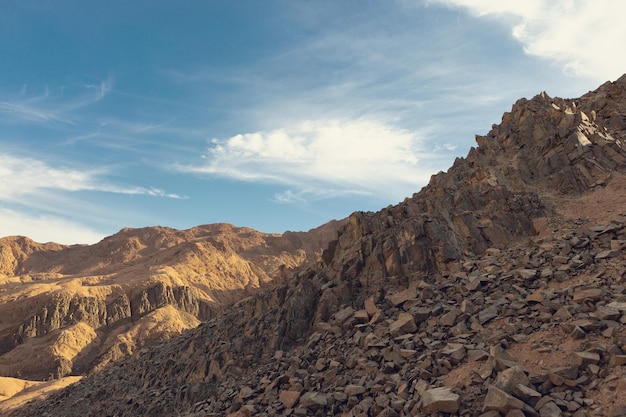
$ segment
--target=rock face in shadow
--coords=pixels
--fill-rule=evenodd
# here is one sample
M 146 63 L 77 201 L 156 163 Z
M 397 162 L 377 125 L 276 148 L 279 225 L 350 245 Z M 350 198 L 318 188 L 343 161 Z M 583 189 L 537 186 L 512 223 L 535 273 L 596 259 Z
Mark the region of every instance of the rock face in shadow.
M 356 212 L 341 226 L 315 265 L 300 269 L 283 282 L 241 300 L 198 327 L 105 368 L 43 401 L 14 411 L 11 415 L 118 416 L 294 415 L 399 416 L 447 414 L 495 416 L 558 416 L 623 415 L 626 355 L 626 288 L 622 281 L 626 273 L 626 230 L 621 209 L 626 201 L 626 147 L 626 76 L 578 99 L 552 99 L 546 93 L 516 103 L 465 158 L 459 158 L 447 172 L 435 175 L 424 189 L 398 205 L 373 213 Z M 608 189 L 614 192 L 604 214 L 587 208 Z M 154 303 L 169 296 L 166 289 L 158 294 L 136 293 Z

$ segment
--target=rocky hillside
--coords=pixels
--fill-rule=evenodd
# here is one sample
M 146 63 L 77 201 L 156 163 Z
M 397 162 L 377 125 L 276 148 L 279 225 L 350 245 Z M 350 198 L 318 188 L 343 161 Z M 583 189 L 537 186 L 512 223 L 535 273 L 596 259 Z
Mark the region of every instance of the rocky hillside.
M 160 227 L 126 229 L 91 246 L 64 246 L 52 243 L 40 244 L 24 237 L 7 237 L 0 240 L 0 376 L 33 380 L 44 380 L 88 373 L 157 341 L 181 333 L 218 314 L 225 306 L 254 293 L 265 284 L 281 281 L 291 270 L 319 261 L 323 243 L 335 235 L 341 222 L 333 222 L 306 233 L 287 232 L 281 235 L 264 234 L 248 228 L 239 228 L 225 224 L 206 225 L 183 231 Z
M 390 416 L 455 415 L 491 417 L 626 416 L 626 287 L 622 281 L 626 272 L 624 212 L 626 193 L 626 76 L 575 99 L 551 98 L 543 92 L 530 100 L 520 99 L 487 135 L 476 137 L 478 145 L 445 172 L 434 176 L 424 189 L 399 205 L 374 213 L 353 213 L 326 247 L 318 264 L 298 271 L 279 285 L 258 293 L 189 331 L 109 366 L 41 402 L 34 402 L 12 412 L 11 416 L 199 416 L 298 415 Z

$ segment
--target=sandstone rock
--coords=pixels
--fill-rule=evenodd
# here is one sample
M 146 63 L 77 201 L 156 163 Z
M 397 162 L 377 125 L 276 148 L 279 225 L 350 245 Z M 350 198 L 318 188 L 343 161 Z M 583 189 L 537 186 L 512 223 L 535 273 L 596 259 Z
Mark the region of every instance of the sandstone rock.
M 349 396 L 352 396 L 362 394 L 366 392 L 367 390 L 364 386 L 360 385 L 356 385 L 348 384 L 344 389 L 344 393 Z
M 483 411 L 494 410 L 505 414 L 513 409 L 522 409 L 524 406 L 524 402 L 518 399 L 494 386 L 490 386 L 486 397 L 483 404 Z
M 516 397 L 520 399 L 531 406 L 535 406 L 542 397 L 541 393 L 533 389 L 526 386 L 527 385 L 518 384 L 512 388 L 511 393 Z
M 553 401 L 550 401 L 543 405 L 539 411 L 541 417 L 562 417 L 563 415 L 562 411 L 560 409 Z
M 610 250 L 605 250 L 600 252 L 596 254 L 595 258 L 598 259 L 606 259 L 613 258 L 619 255 L 620 255 L 620 251 L 616 250 L 612 250 L 608 249 Z
M 620 310 L 606 306 L 599 306 L 595 312 L 594 311 L 594 316 L 601 320 L 619 320 L 622 314 L 621 314 Z
M 535 269 L 520 269 L 516 271 L 520 278 L 527 280 L 534 279 L 537 274 L 537 270 Z
M 371 297 L 370 297 L 365 300 L 364 304 L 364 308 L 367 312 L 370 317 L 374 316 L 374 315 L 380 311 L 380 310 L 376 305 L 374 301 Z
M 354 312 L 355 311 L 349 306 L 344 308 L 336 313 L 335 314 L 335 320 L 339 323 L 343 323 L 351 317 L 353 316 Z
M 600 360 L 600 355 L 595 352 L 575 352 L 575 358 L 576 364 L 583 367 L 589 364 L 598 364 Z
M 569 310 L 566 306 L 561 306 L 554 314 L 552 317 L 552 320 L 561 321 L 561 322 L 569 320 L 573 317 Z
M 612 355 L 610 360 L 609 363 L 610 366 L 619 366 L 626 365 L 626 355 L 622 355 L 614 354 L 616 355 Z
M 526 301 L 530 303 L 539 303 L 543 302 L 546 297 L 545 296 L 545 291 L 543 290 L 537 290 L 531 294 L 526 297 Z
M 495 386 L 501 390 L 507 393 L 512 394 L 517 385 L 527 386 L 530 382 L 526 374 L 522 368 L 518 366 L 516 366 L 506 369 L 499 373 L 495 380 Z
M 390 324 L 389 328 L 389 332 L 394 336 L 415 332 L 417 328 L 413 315 L 409 313 L 400 313 L 397 320 Z
M 288 408 L 294 408 L 298 401 L 301 393 L 298 391 L 284 390 L 286 391 L 281 391 L 279 395 L 279 400 Z
M 498 371 L 502 371 L 509 368 L 519 366 L 519 365 L 511 355 L 498 345 L 499 346 L 493 346 L 490 350 L 490 355 L 492 359 L 494 368 Z
M 323 393 L 317 392 L 306 392 L 300 396 L 300 403 L 303 407 L 308 408 L 317 409 L 321 407 L 325 407 L 328 403 L 327 397 Z
M 490 321 L 499 315 L 499 311 L 497 307 L 495 306 L 492 306 L 480 311 L 478 315 L 478 319 L 481 325 L 482 324 L 483 325 Z
M 590 289 L 586 289 L 577 291 L 574 293 L 573 300 L 576 303 L 581 303 L 586 300 L 595 301 L 600 300 L 602 296 L 602 290 L 599 288 L 592 288 Z
M 356 322 L 361 324 L 369 322 L 370 318 L 366 310 L 359 310 L 354 313 L 354 317 Z
M 492 385 L 487 392 L 487 395 L 483 404 L 483 411 L 495 410 L 505 414 L 511 410 L 516 409 L 521 410 L 524 406 L 524 402 L 520 400 Z
M 391 302 L 393 306 L 398 306 L 402 304 L 407 301 L 417 298 L 417 288 L 412 287 L 405 290 L 392 294 L 387 297 L 390 302 Z
M 460 396 L 452 391 L 451 389 L 444 387 L 430 389 L 425 391 L 422 397 L 422 403 L 423 411 L 427 413 L 455 413 L 458 411 L 460 404 Z

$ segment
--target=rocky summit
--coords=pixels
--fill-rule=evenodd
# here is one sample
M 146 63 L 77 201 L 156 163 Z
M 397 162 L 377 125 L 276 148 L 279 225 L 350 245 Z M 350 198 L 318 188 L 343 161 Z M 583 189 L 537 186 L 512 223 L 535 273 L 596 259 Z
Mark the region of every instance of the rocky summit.
M 330 416 L 392 416 L 573 417 L 626 415 L 626 257 L 626 75 L 576 99 L 551 98 L 545 93 L 516 102 L 487 135 L 476 137 L 478 145 L 445 172 L 435 175 L 424 189 L 398 205 L 373 213 L 353 213 L 335 232 L 316 263 L 286 273 L 284 278 L 206 318 L 196 327 L 114 361 L 49 397 L 6 410 L 9 416 Z

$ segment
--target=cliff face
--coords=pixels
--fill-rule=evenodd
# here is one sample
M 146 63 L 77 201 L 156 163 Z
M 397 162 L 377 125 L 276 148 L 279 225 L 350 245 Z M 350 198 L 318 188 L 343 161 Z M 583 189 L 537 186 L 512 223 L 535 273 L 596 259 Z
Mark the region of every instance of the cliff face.
M 108 415 L 125 416 L 288 415 L 405 416 L 414 415 L 557 416 L 624 415 L 626 347 L 626 289 L 622 283 L 626 270 L 626 231 L 622 214 L 626 193 L 626 76 L 577 99 L 550 98 L 544 92 L 530 100 L 520 99 L 487 135 L 476 137 L 478 146 L 444 173 L 436 174 L 425 188 L 398 205 L 373 213 L 353 213 L 330 241 L 316 265 L 297 271 L 282 283 L 244 299 L 194 329 L 96 373 L 45 401 L 14 411 L 13 415 Z

